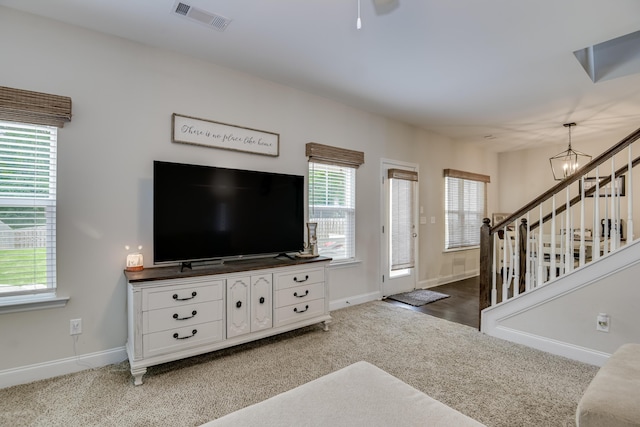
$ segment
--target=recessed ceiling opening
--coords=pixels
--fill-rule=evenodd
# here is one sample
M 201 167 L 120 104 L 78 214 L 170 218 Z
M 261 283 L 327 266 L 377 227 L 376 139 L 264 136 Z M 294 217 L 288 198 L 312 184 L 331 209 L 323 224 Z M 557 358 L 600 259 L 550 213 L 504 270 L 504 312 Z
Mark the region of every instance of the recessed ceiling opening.
M 199 9 L 183 2 L 176 1 L 172 9 L 172 13 L 190 20 L 207 26 L 207 27 L 215 29 L 219 31 L 224 31 L 232 20 L 226 17 Z
M 613 79 L 634 74 L 640 73 L 640 31 L 639 31 L 622 36 L 594 45 L 573 52 L 576 57 L 594 83 Z

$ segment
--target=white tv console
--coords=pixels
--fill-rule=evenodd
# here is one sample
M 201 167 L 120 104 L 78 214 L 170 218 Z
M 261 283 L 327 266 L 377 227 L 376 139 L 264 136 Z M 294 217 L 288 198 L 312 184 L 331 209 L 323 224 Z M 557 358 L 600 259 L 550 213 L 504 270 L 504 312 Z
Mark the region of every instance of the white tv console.
M 264 258 L 227 262 L 221 265 L 201 267 L 185 271 L 176 266 L 151 268 L 136 272 L 124 271 L 127 279 L 128 321 L 128 339 L 126 348 L 135 385 L 140 385 L 148 367 L 245 343 L 317 323 L 323 323 L 325 332 L 331 320 L 329 313 L 329 292 L 327 268 L 331 259 L 324 257 L 307 259 Z

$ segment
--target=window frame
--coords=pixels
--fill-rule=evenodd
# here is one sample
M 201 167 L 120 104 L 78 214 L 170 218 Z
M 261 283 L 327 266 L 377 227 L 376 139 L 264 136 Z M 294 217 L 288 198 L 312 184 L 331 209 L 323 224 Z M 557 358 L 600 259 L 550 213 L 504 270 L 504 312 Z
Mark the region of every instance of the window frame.
M 482 220 L 486 217 L 487 207 L 487 197 L 488 183 L 490 183 L 490 176 L 451 169 L 444 169 L 444 251 L 449 252 L 476 249 L 480 246 L 480 229 L 482 225 Z M 481 184 L 482 188 L 480 197 L 476 197 L 475 202 L 482 202 L 481 209 L 472 209 L 464 202 L 471 202 L 465 193 L 466 183 Z M 471 227 L 477 229 L 477 241 L 473 240 L 466 242 L 464 236 L 470 236 L 471 234 L 463 232 L 459 240 L 451 240 L 449 236 L 449 230 L 454 229 L 464 229 L 465 227 Z M 457 180 L 458 184 L 458 195 L 455 212 L 455 215 L 462 216 L 455 224 L 450 224 L 454 210 L 451 202 L 449 198 L 452 192 L 449 189 L 449 180 Z M 468 226 L 465 225 L 469 216 L 475 217 Z
M 42 283 L 27 283 L 20 285 L 6 284 L 10 287 L 15 286 L 20 289 L 9 290 L 5 287 L 0 293 L 0 313 L 29 310 L 39 308 L 49 308 L 64 305 L 69 298 L 57 298 L 56 243 L 57 169 L 57 127 L 46 125 L 0 120 L 3 132 L 0 132 L 0 145 L 5 147 L 3 157 L 9 166 L 4 171 L 12 170 L 20 174 L 17 181 L 8 172 L 0 184 L 0 206 L 9 208 L 22 207 L 27 211 L 33 208 L 33 214 L 28 219 L 33 222 L 33 230 L 30 236 L 32 246 L 26 248 L 35 251 L 39 248 L 36 245 L 43 230 L 45 234 L 44 243 L 45 254 L 44 259 L 45 278 Z M 31 269 L 31 273 L 35 278 L 37 267 L 37 261 L 25 263 L 27 270 Z M 14 229 L 8 229 L 5 235 L 7 246 L 15 236 Z M 25 152 L 28 161 L 15 161 L 16 153 Z M 21 135 L 7 138 L 2 137 L 12 128 Z M 21 181 L 26 172 L 33 173 L 33 181 Z M 7 265 L 15 266 L 15 253 L 9 256 Z M 39 219 L 44 221 L 44 229 L 39 232 L 36 230 Z M 39 131 L 47 134 L 47 139 L 38 138 Z M 47 142 L 43 145 L 36 145 L 37 142 Z M 22 216 L 18 215 L 13 217 L 14 221 Z M 37 213 L 37 209 L 42 209 L 41 214 Z M 33 133 L 30 137 L 25 138 L 29 133 Z M 24 191 L 27 196 L 21 196 Z
M 415 267 L 416 261 L 416 247 L 415 239 L 417 235 L 416 222 L 416 208 L 418 175 L 417 171 L 392 168 L 387 171 L 388 186 L 389 230 L 389 277 L 407 275 L 406 271 Z M 398 247 L 399 251 L 394 251 L 394 247 Z
M 356 169 L 349 166 L 330 164 L 322 162 L 309 161 L 308 167 L 308 212 L 309 222 L 318 222 L 317 234 L 318 238 L 318 255 L 332 258 L 332 264 L 338 264 L 356 262 Z M 345 204 L 341 205 L 325 203 L 326 204 L 317 204 L 313 202 L 319 198 L 315 193 L 317 187 L 314 182 L 317 171 L 324 171 L 327 176 L 330 172 L 347 173 L 347 179 L 343 191 L 348 194 L 344 194 Z M 322 247 L 323 237 L 323 232 L 320 217 L 317 213 L 319 211 L 324 213 L 331 212 L 344 214 L 335 217 L 345 216 L 347 224 L 344 225 L 345 233 L 345 256 L 341 257 L 335 257 L 335 251 Z M 330 191 L 328 183 L 326 191 L 327 195 Z

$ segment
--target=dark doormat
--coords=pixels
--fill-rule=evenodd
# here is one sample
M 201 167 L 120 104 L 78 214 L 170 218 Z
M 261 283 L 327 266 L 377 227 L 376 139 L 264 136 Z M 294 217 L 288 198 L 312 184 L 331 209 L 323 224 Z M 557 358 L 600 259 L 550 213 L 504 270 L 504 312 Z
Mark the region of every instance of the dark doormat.
M 445 294 L 433 291 L 425 290 L 416 290 L 412 291 L 389 296 L 386 298 L 393 300 L 401 302 L 415 306 L 421 306 L 441 299 L 448 298 L 450 295 Z

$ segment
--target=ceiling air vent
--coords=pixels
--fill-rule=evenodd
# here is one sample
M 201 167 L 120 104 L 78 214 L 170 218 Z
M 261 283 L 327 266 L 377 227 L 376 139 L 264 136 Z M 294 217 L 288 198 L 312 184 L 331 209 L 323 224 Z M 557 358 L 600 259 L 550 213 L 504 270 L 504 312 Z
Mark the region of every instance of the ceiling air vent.
M 179 2 L 176 7 L 175 9 L 175 13 L 185 16 L 186 16 L 188 12 L 191 7 L 188 5 Z
M 171 12 L 179 16 L 184 17 L 190 20 L 207 26 L 207 27 L 215 29 L 219 31 L 224 31 L 232 20 L 229 18 L 202 10 L 179 1 L 174 4 L 174 6 Z

